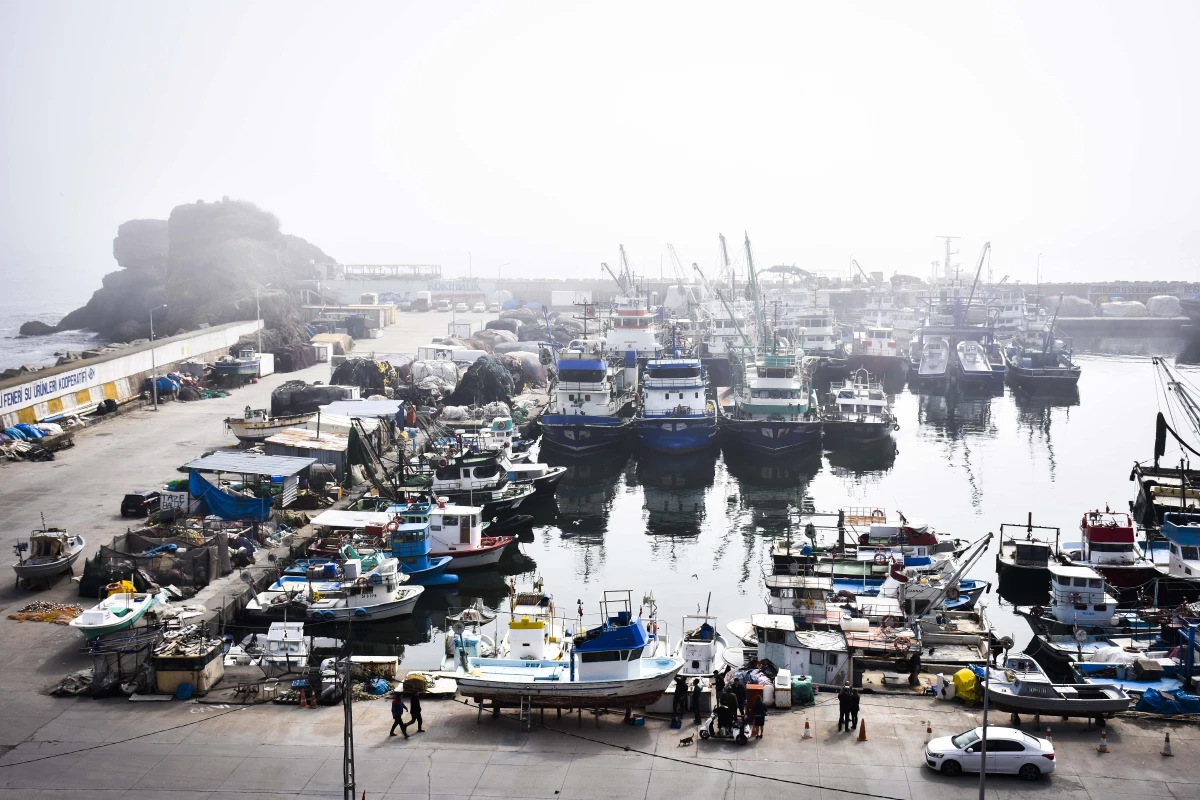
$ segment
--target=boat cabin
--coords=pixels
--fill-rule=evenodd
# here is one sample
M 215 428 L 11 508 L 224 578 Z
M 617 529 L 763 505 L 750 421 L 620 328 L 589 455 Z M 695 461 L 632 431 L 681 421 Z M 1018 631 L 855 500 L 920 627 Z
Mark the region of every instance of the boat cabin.
M 272 622 L 266 636 L 263 660 L 267 665 L 282 667 L 284 672 L 295 671 L 307 664 L 309 655 L 309 644 L 304 635 L 304 622 Z
M 503 489 L 507 482 L 507 472 L 500 463 L 500 456 L 496 453 L 482 453 L 457 457 L 446 462 L 445 466 L 438 466 L 434 473 L 432 487 L 435 494 L 446 492 L 490 492 Z
M 1013 561 L 1016 566 L 1035 568 L 1039 567 L 1044 568 L 1048 566 L 1050 562 L 1051 547 L 1048 543 L 1035 540 L 1031 538 L 1026 540 L 1012 540 L 1013 556 Z
M 826 600 L 832 589 L 833 583 L 832 578 L 800 575 L 778 574 L 765 577 L 768 613 L 773 614 L 800 617 L 823 622 L 825 617 Z
M 1160 530 L 1163 537 L 1168 541 L 1169 550 L 1168 572 L 1170 576 L 1191 579 L 1200 578 L 1200 514 L 1168 512 L 1163 517 L 1163 523 Z
M 685 662 L 680 674 L 710 676 L 715 668 L 714 662 L 718 652 L 717 645 L 718 635 L 713 624 L 715 617 L 690 615 L 683 618 L 681 628 L 683 635 L 678 655 Z
M 435 552 L 452 554 L 457 550 L 475 550 L 482 547 L 483 532 L 482 521 L 482 511 L 481 507 L 439 504 L 429 511 L 429 528 Z
M 1051 604 L 1054 617 L 1058 622 L 1083 626 L 1108 626 L 1116 612 L 1117 599 L 1107 591 L 1103 577 L 1091 567 L 1050 565 L 1048 569 L 1051 576 Z
M 898 356 L 897 344 L 892 328 L 879 326 L 869 328 L 860 334 L 856 335 L 856 352 L 863 355 L 877 355 Z
M 794 619 L 787 615 L 755 614 L 750 619 L 757 638 L 758 659 L 768 659 L 781 670 L 788 669 L 794 675 L 810 675 L 814 684 L 841 685 L 852 678 L 853 671 L 853 658 L 847 647 L 845 636 L 837 630 L 811 631 L 797 631 Z
M 647 364 L 643 378 L 642 415 L 647 417 L 703 415 L 706 408 L 706 380 L 700 359 L 675 358 L 671 359 L 658 359 Z
M 1093 564 L 1131 564 L 1139 558 L 1135 548 L 1134 529 L 1132 519 L 1128 514 L 1106 511 L 1088 511 L 1081 520 L 1082 550 L 1083 560 Z
M 630 593 L 605 591 L 605 599 L 601 602 L 603 624 L 575 637 L 571 653 L 573 678 L 582 681 L 615 681 L 641 678 L 643 652 L 651 641 L 642 621 L 632 617 Z M 609 595 L 626 594 L 625 599 L 614 599 Z
M 886 395 L 878 381 L 872 381 L 871 376 L 864 370 L 859 370 L 854 376 L 846 378 L 841 386 L 833 394 L 834 407 L 842 419 L 856 419 L 860 421 L 879 421 L 889 409 L 889 403 Z

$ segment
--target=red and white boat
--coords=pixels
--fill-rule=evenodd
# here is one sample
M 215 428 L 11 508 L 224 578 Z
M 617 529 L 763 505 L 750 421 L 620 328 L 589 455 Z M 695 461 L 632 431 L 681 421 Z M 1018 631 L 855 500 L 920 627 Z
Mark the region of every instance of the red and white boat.
M 1082 540 L 1078 549 L 1063 548 L 1058 559 L 1067 565 L 1091 567 L 1102 575 L 1111 588 L 1124 595 L 1133 596 L 1141 589 L 1152 592 L 1152 585 L 1158 574 L 1152 560 L 1146 557 L 1136 543 L 1134 524 L 1129 514 L 1111 511 L 1107 506 L 1104 510 L 1094 510 L 1085 513 L 1081 520 L 1080 529 Z
M 451 572 L 496 566 L 506 547 L 514 541 L 512 536 L 485 536 L 482 518 L 483 507 L 450 505 L 440 502 L 429 509 L 431 556 L 450 556 L 454 559 L 446 569 Z

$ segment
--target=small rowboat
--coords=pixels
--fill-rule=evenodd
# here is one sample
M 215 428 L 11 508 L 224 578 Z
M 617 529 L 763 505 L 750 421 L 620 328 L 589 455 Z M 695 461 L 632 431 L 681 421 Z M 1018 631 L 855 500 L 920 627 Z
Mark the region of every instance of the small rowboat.
M 72 572 L 74 563 L 81 555 L 86 544 L 84 537 L 70 534 L 64 529 L 44 528 L 31 532 L 28 543 L 21 542 L 14 545 L 14 551 L 19 560 L 13 566 L 19 587 L 23 581 L 29 587 L 36 581 L 49 582 L 49 579 L 64 572 Z
M 229 417 L 224 420 L 226 430 L 234 435 L 242 442 L 259 442 L 288 428 L 301 426 L 314 417 L 315 413 L 306 413 L 275 417 L 270 416 L 266 409 L 252 409 L 247 407 L 242 417 Z
M 89 641 L 102 635 L 126 629 L 136 624 L 148 610 L 169 600 L 165 590 L 156 594 L 132 592 L 127 590 L 114 592 L 99 603 L 85 611 L 68 624 L 81 631 Z M 129 582 L 123 581 L 114 586 L 127 589 L 132 587 Z

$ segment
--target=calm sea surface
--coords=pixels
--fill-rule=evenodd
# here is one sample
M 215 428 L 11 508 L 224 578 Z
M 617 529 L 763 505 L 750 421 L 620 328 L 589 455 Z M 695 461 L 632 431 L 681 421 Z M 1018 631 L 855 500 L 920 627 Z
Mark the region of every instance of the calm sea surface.
M 603 589 L 632 589 L 635 605 L 652 590 L 662 619 L 676 632 L 683 615 L 704 607 L 711 592 L 711 611 L 724 623 L 764 611 L 763 580 L 770 539 L 803 530 L 800 514 L 807 509 L 832 512 L 844 507 L 878 508 L 925 520 L 936 529 L 972 542 L 1004 523 L 1021 523 L 1031 511 L 1035 524 L 1061 527 L 1064 541 L 1078 541 L 1078 521 L 1086 510 L 1106 505 L 1123 510 L 1136 493 L 1128 475 L 1133 462 L 1151 457 L 1158 400 L 1150 354 L 1176 355 L 1175 342 L 1108 341 L 1089 344 L 1110 352 L 1077 355 L 1083 369 L 1077 398 L 1031 398 L 1008 389 L 994 396 L 922 396 L 906 388 L 894 396 L 900 426 L 893 449 L 848 455 L 828 453 L 776 462 L 721 453 L 678 460 L 636 453 L 579 459 L 546 454 L 544 460 L 570 467 L 554 501 L 523 511 L 537 516 L 532 538 L 503 568 L 523 584 L 540 574 L 560 609 L 572 614 L 578 599 L 593 619 Z M 403 654 L 407 668 L 431 666 L 440 658 L 444 609 L 480 596 L 491 606 L 499 604 L 505 578 L 496 572 L 473 575 L 453 594 L 429 588 L 413 618 L 390 625 L 356 627 L 356 650 Z M 989 619 L 1023 646 L 1030 637 L 1028 626 L 1002 603 L 994 591 L 985 597 Z M 969 575 L 993 582 L 997 538 Z M 1179 366 L 1200 380 L 1196 367 Z

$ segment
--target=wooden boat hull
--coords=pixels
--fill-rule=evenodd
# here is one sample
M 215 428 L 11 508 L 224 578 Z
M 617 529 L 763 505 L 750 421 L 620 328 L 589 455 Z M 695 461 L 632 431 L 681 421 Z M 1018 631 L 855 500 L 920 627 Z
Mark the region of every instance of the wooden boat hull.
M 522 698 L 528 698 L 532 706 L 594 708 L 642 707 L 652 704 L 664 694 L 684 664 L 677 658 L 653 659 L 654 662 L 671 662 L 672 666 L 652 676 L 633 679 L 602 681 L 519 681 L 475 676 L 461 672 L 456 675 L 459 695 L 479 702 L 486 699 L 502 705 L 520 706 Z M 570 671 L 564 663 L 563 672 Z
M 316 415 L 311 413 L 283 416 L 264 421 L 247 420 L 242 418 L 232 417 L 224 419 L 226 430 L 233 434 L 239 441 L 248 442 L 259 442 L 288 428 L 304 424 Z
M 29 559 L 12 565 L 18 581 L 31 582 L 35 580 L 43 580 L 71 570 L 74 564 L 82 554 L 87 542 L 81 535 L 72 535 L 72 547 L 65 557 L 42 562 Z

